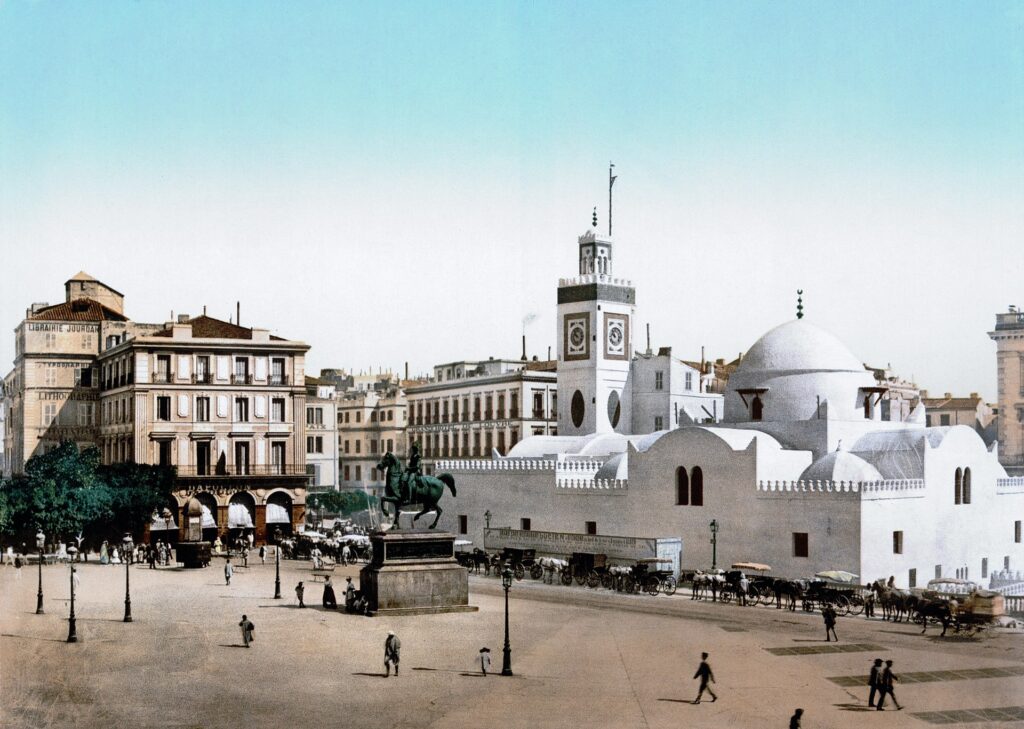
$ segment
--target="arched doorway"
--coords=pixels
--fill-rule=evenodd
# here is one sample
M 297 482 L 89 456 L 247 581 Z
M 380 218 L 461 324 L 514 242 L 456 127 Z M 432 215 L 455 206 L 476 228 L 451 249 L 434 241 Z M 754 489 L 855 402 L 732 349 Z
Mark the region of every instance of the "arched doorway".
M 212 494 L 205 492 L 195 494 L 195 498 L 202 504 L 202 540 L 212 543 L 215 541 L 218 535 L 218 524 L 216 519 L 218 510 L 216 499 Z
M 286 492 L 277 491 L 268 496 L 265 514 L 267 542 L 272 542 L 279 529 L 282 537 L 290 536 L 293 530 L 292 525 L 293 520 L 292 499 Z
M 238 492 L 230 498 L 228 512 L 228 530 L 229 538 L 232 542 L 236 539 L 243 538 L 255 531 L 255 499 L 247 492 Z

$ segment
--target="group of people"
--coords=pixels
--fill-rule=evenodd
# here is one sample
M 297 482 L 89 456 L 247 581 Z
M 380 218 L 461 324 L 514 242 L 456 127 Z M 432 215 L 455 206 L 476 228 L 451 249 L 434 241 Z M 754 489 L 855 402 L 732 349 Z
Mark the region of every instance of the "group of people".
M 344 592 L 345 608 L 346 612 L 361 614 L 365 614 L 368 607 L 367 599 L 354 585 L 351 577 L 347 577 Z M 322 597 L 322 603 L 325 608 L 337 610 L 338 606 L 334 586 L 329 575 L 326 579 Z M 304 600 L 305 592 L 305 585 L 303 581 L 299 581 L 295 588 L 296 599 L 299 608 L 306 608 Z

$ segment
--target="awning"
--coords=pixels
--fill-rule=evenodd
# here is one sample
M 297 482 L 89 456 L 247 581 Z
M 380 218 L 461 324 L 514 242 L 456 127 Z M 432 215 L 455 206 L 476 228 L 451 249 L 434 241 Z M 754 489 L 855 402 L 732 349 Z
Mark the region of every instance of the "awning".
M 250 512 L 244 504 L 236 503 L 229 504 L 228 523 L 228 528 L 253 528 L 254 526 Z M 207 510 L 204 505 L 204 527 L 206 527 L 205 518 Z
M 738 562 L 731 565 L 731 569 L 758 571 L 771 571 L 771 567 L 765 564 L 748 562 Z
M 291 524 L 291 519 L 289 510 L 281 504 L 271 502 L 266 505 L 266 524 L 276 523 Z

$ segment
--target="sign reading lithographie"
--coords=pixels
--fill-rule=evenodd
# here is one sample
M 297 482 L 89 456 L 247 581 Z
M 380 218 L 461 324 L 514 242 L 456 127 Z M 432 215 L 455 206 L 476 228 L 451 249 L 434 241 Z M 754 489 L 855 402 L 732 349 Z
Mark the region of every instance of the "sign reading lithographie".
M 611 558 L 629 560 L 657 557 L 657 539 L 651 538 L 593 535 L 498 528 L 485 529 L 484 546 L 486 550 L 499 550 L 506 547 L 522 549 L 535 549 L 539 553 L 555 556 L 565 556 L 577 552 L 585 553 L 604 554 Z
M 99 400 L 99 396 L 98 392 L 81 391 L 40 391 L 37 396 L 40 401 L 57 400 L 94 401 Z

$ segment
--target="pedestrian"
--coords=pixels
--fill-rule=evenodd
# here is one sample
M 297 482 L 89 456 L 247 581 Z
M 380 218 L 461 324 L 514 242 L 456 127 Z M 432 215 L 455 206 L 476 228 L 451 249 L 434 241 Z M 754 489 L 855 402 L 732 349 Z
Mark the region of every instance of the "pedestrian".
M 233 572 L 233 568 L 229 557 L 226 561 L 224 569 L 225 580 L 227 585 L 230 585 Z
M 393 663 L 396 677 L 399 673 L 400 647 L 400 641 L 393 631 L 389 631 L 385 642 L 384 651 L 384 663 L 386 671 L 385 677 L 389 677 L 391 666 Z
M 20 553 L 15 555 L 13 564 L 15 569 L 15 579 L 20 581 L 22 575 L 23 562 Z
M 80 579 L 77 568 L 73 564 L 71 567 L 73 587 L 77 590 L 80 586 Z
M 822 610 L 823 619 L 826 632 L 826 641 L 831 642 L 831 637 L 835 637 L 837 643 L 838 639 L 835 628 L 837 614 L 831 605 L 825 605 Z
M 252 549 L 254 545 L 254 534 L 255 533 L 251 532 L 247 534 L 247 538 L 248 544 L 249 549 Z
M 738 605 L 747 606 L 747 598 L 749 587 L 749 581 L 745 574 L 741 574 L 739 582 Z
M 346 577 L 345 596 L 345 604 L 347 612 L 351 612 L 353 611 L 356 595 L 356 591 L 351 577 Z
M 5 557 L 5 564 L 13 566 L 14 562 L 14 554 L 12 546 L 8 546 L 6 550 Z
M 876 658 L 870 671 L 868 683 L 869 689 L 869 707 L 875 708 L 875 702 L 876 692 L 880 696 L 883 692 L 881 683 L 882 667 L 883 662 L 881 658 Z
M 483 676 L 486 676 L 491 665 L 490 650 L 487 646 L 480 649 L 480 663 Z
M 874 593 L 872 591 L 865 599 L 865 606 L 864 610 L 865 618 L 869 619 L 874 617 L 875 597 Z
M 801 729 L 802 716 L 804 711 L 802 708 L 796 708 L 794 714 L 790 719 L 789 725 L 789 729 Z
M 336 609 L 337 605 L 335 593 L 330 576 L 327 576 L 325 582 L 323 597 L 323 606 L 326 608 Z
M 242 551 L 243 563 L 243 567 L 248 568 L 248 558 L 249 550 L 247 547 L 243 547 Z
M 304 608 L 304 585 L 302 581 L 299 581 L 295 589 L 297 599 L 299 608 Z
M 263 565 L 267 564 L 266 563 L 266 554 L 267 554 L 265 545 L 261 545 L 259 549 L 259 557 Z
M 342 564 L 347 566 L 351 561 L 351 550 L 347 542 L 342 549 Z
M 715 679 L 711 667 L 707 662 L 708 652 L 702 652 L 701 657 L 701 662 L 693 678 L 700 678 L 700 683 L 698 695 L 692 704 L 699 704 L 703 694 L 706 690 L 711 696 L 714 703 L 717 699 L 717 695 L 710 688 L 709 683 L 714 683 Z
M 884 668 L 881 675 L 881 690 L 876 709 L 880 711 L 884 710 L 883 706 L 886 695 L 890 696 L 898 711 L 903 708 L 898 702 L 894 693 L 894 682 L 898 682 L 898 677 L 892 670 L 893 660 L 886 660 Z
M 242 634 L 243 643 L 246 648 L 250 648 L 250 644 L 254 639 L 254 624 L 243 613 L 241 621 L 238 624 L 241 630 Z
M 151 545 L 147 549 L 147 553 L 148 561 L 150 569 L 156 569 L 156 553 L 155 549 Z

